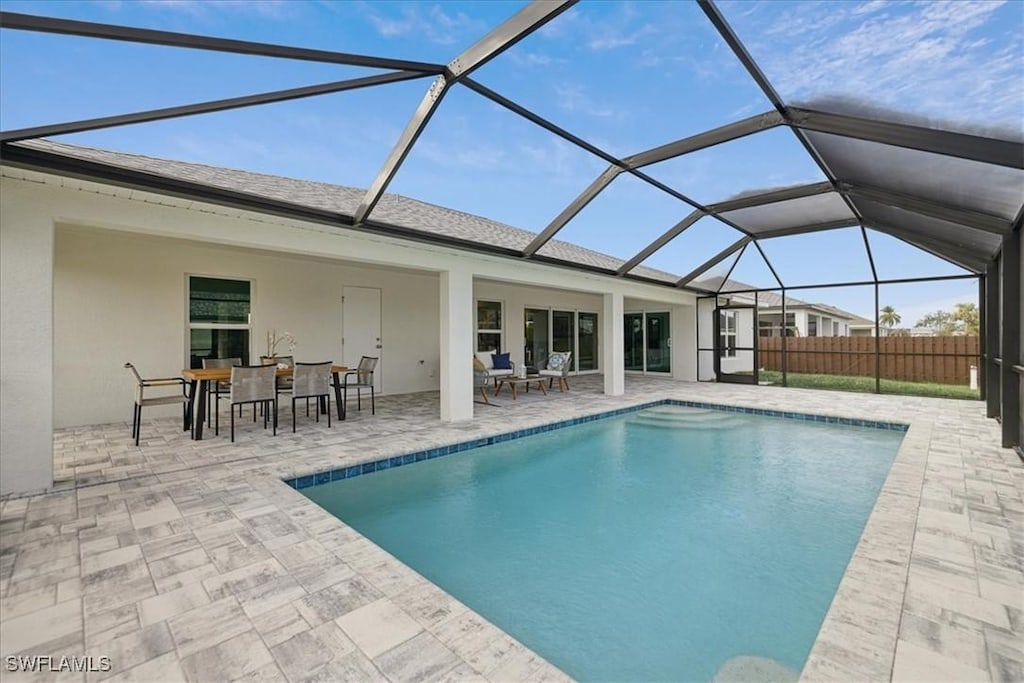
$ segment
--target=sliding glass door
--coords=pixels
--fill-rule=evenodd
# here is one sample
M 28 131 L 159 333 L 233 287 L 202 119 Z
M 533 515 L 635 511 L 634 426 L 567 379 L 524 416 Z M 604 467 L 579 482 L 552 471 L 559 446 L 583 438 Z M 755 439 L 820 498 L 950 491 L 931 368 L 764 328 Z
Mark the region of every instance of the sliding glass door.
M 525 326 L 524 333 L 524 359 L 531 372 L 544 368 L 549 354 L 553 352 L 572 352 L 570 372 L 589 371 L 599 370 L 599 321 L 597 313 L 536 308 L 525 308 L 524 313 Z
M 646 370 L 650 372 L 671 373 L 670 325 L 668 312 L 657 312 L 655 313 L 646 313 Z
M 524 360 L 530 372 L 536 372 L 546 360 L 549 353 L 549 309 L 536 309 L 526 308 L 525 312 L 525 339 Z
M 559 352 L 572 352 L 573 369 L 575 369 L 576 354 L 575 349 L 575 311 L 562 311 L 552 310 L 551 314 L 552 340 L 552 351 Z
M 626 313 L 624 317 L 624 337 L 625 371 L 644 371 L 644 313 Z
M 580 312 L 578 316 L 578 345 L 579 349 L 577 367 L 578 371 L 589 371 L 598 369 L 598 355 L 599 351 L 598 340 L 598 314 L 592 313 Z
M 666 312 L 638 312 L 624 314 L 624 368 L 627 371 L 659 373 L 671 373 L 671 355 L 670 314 Z

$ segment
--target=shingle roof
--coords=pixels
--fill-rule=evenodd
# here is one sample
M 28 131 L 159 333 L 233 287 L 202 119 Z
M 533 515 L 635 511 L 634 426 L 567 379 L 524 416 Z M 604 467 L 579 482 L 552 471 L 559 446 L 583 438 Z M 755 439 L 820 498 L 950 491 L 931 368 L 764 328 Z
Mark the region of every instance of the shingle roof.
M 795 308 L 812 307 L 839 317 L 846 318 L 859 324 L 867 323 L 872 325 L 873 322 L 863 317 L 828 304 L 803 301 L 790 295 L 785 295 L 786 308 Z M 749 291 L 742 290 L 757 290 L 758 288 L 740 281 L 728 279 L 719 296 L 740 296 L 753 300 L 753 294 Z M 782 308 L 783 296 L 773 291 L 758 290 L 757 294 L 758 306 L 766 308 Z M 702 286 L 711 283 L 716 286 L 722 284 L 723 277 L 716 277 L 701 281 Z
M 366 191 L 358 188 L 264 174 L 240 170 L 54 142 L 50 140 L 34 140 L 17 143 L 24 147 L 69 157 L 176 179 L 350 216 L 354 214 Z M 518 250 L 524 249 L 535 237 L 535 233 L 482 217 L 395 194 L 385 193 L 374 209 L 372 219 L 421 232 Z M 554 258 L 611 270 L 623 265 L 624 260 L 563 241 L 553 240 L 548 243 L 548 251 Z M 666 282 L 676 282 L 679 276 L 639 265 L 630 272 L 637 275 Z

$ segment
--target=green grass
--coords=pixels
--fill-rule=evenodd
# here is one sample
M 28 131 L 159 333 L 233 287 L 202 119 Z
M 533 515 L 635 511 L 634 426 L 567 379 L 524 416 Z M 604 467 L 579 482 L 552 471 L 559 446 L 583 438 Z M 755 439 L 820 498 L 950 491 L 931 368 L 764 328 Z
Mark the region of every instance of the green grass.
M 912 382 L 881 379 L 881 393 L 944 398 L 978 400 L 979 392 L 964 385 L 954 385 Z M 855 392 L 875 392 L 875 379 L 871 377 L 847 376 L 815 374 L 787 373 L 787 386 L 791 387 L 836 390 Z M 778 385 L 782 385 L 782 373 L 778 371 L 759 371 L 759 382 L 770 382 Z

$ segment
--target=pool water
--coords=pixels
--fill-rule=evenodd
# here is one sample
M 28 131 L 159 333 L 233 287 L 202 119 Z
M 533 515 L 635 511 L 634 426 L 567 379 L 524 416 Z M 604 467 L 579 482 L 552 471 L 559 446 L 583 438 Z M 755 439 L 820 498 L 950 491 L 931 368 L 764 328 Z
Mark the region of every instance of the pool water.
M 901 432 L 670 406 L 661 406 L 303 490 L 304 494 L 577 680 L 711 680 L 730 663 L 758 660 L 789 669 L 794 678 L 802 667 L 903 437 Z

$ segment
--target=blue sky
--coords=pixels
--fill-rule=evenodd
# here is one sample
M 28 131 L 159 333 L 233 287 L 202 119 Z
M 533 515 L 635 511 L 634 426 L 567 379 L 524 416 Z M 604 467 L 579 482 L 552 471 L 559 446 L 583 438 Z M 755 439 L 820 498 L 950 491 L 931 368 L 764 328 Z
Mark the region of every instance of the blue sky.
M 839 102 L 845 109 L 863 109 L 865 100 L 934 125 L 974 129 L 1020 138 L 1024 111 L 1024 2 L 789 2 L 771 1 L 721 2 L 721 10 L 785 100 L 797 103 Z M 474 74 L 475 79 L 606 150 L 622 157 L 772 108 L 694 2 L 582 2 Z M 8 31 L 0 33 L 0 127 L 7 129 L 161 107 L 368 75 L 372 70 Z M 361 187 L 369 185 L 430 82 L 421 80 L 287 103 L 67 136 L 67 142 Z M 176 0 L 25 2 L 3 1 L 4 10 L 444 63 L 520 8 L 522 2 L 339 2 Z M 388 190 L 539 231 L 606 167 L 604 162 L 459 86 L 451 91 Z M 825 178 L 788 130 L 776 129 L 646 168 L 647 173 L 698 201 L 710 203 L 750 189 L 819 181 Z M 626 259 L 691 211 L 688 205 L 623 176 L 567 226 L 558 237 Z M 870 273 L 847 231 L 766 241 L 763 248 L 788 286 Z M 647 264 L 683 275 L 737 236 L 730 229 L 705 218 Z M 890 301 L 910 324 L 926 312 L 977 297 L 973 280 L 890 291 Z M 881 277 L 948 275 L 956 270 L 884 236 L 871 235 Z M 830 303 L 871 318 L 873 302 L 859 291 L 815 290 Z M 767 270 L 749 249 L 732 277 L 765 286 Z

